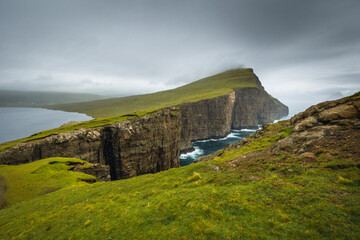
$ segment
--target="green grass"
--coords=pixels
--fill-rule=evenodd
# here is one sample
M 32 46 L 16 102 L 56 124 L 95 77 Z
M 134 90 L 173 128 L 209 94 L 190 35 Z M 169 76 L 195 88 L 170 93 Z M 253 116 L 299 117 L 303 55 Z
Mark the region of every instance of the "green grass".
M 267 128 L 262 137 L 250 140 L 248 144 L 239 149 L 226 150 L 209 162 L 195 164 L 154 174 L 144 175 L 129 179 L 88 185 L 71 184 L 55 192 L 35 197 L 27 201 L 22 201 L 0 211 L 0 239 L 176 239 L 360 239 L 360 171 L 357 160 L 336 161 L 328 159 L 320 154 L 314 162 L 304 166 L 299 159 L 286 158 L 282 155 L 250 160 L 248 165 L 239 169 L 226 167 L 229 162 L 240 157 L 245 153 L 265 151 L 292 131 L 283 121 Z
M 235 69 L 202 79 L 181 87 L 175 89 L 149 94 L 118 98 L 81 103 L 58 105 L 49 107 L 52 109 L 84 113 L 95 118 L 102 117 L 107 117 L 140 111 L 147 112 L 166 107 L 173 106 L 188 102 L 194 102 L 199 100 L 212 98 L 227 94 L 238 88 L 251 87 L 258 87 L 261 85 L 254 74 L 251 69 Z
M 8 206 L 10 206 L 20 202 L 29 200 L 45 194 L 49 192 L 55 191 L 67 186 L 74 185 L 87 185 L 78 179 L 95 179 L 93 176 L 78 172 L 68 171 L 72 166 L 67 165 L 68 162 L 78 162 L 85 165 L 81 167 L 89 167 L 90 164 L 82 160 L 69 158 L 49 158 L 30 163 L 14 166 L 0 165 L 0 175 L 4 180 L 6 184 L 6 190 L 4 196 L 4 200 Z

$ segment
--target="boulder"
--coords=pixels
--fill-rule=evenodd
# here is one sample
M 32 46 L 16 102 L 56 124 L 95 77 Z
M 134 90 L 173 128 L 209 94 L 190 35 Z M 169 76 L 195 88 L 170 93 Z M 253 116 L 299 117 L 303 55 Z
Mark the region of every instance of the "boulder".
M 320 113 L 319 118 L 320 121 L 329 122 L 336 120 L 343 119 L 353 119 L 360 118 L 360 114 L 358 110 L 352 105 L 339 105 L 339 106 L 332 108 L 326 110 Z
M 312 116 L 310 117 L 309 117 L 303 120 L 299 123 L 295 125 L 294 130 L 295 132 L 302 131 L 303 131 L 309 128 L 313 127 L 318 124 L 318 122 L 316 118 Z

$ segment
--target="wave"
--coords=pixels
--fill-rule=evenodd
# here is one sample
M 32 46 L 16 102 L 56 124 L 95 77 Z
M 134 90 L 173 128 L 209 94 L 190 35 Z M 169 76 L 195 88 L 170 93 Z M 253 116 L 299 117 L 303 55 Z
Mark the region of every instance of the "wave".
M 233 132 L 256 132 L 257 129 L 242 129 L 238 130 L 234 129 L 230 131 Z
M 199 156 L 201 156 L 204 152 L 203 150 L 199 148 L 194 146 L 195 150 L 194 151 L 183 154 L 180 155 L 180 159 L 186 159 L 190 158 L 194 159 L 198 157 Z
M 279 119 L 273 121 L 275 122 L 272 123 L 277 123 L 277 122 L 290 119 L 290 116 L 288 115 L 286 116 L 285 116 Z
M 196 140 L 195 142 L 205 143 L 208 142 L 222 141 L 227 140 L 230 138 L 242 139 L 243 137 L 236 134 L 238 134 L 244 132 L 256 132 L 256 129 L 241 129 L 239 130 L 233 129 L 226 137 L 214 139 Z

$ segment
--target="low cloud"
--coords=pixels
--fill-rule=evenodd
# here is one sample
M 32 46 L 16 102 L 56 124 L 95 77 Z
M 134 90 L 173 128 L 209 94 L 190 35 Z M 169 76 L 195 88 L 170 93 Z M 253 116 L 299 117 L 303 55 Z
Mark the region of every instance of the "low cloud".
M 229 69 L 241 66 L 253 68 L 267 90 L 286 104 L 294 106 L 303 100 L 305 96 L 309 99 L 306 104 L 320 100 L 315 93 L 324 88 L 330 95 L 336 92 L 348 92 L 359 87 L 360 63 L 360 19 L 357 15 L 360 11 L 360 2 L 356 0 L 337 1 L 333 0 L 306 0 L 299 2 L 283 0 L 261 0 L 257 1 L 241 0 L 153 1 L 63 1 L 51 2 L 43 0 L 25 1 L 18 0 L 8 1 L 0 1 L 0 89 L 84 92 L 117 96 L 146 93 L 168 89 Z

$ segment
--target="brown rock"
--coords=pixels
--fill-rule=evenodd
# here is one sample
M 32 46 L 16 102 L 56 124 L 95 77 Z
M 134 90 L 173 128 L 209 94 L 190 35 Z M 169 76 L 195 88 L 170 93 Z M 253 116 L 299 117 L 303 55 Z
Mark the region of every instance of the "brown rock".
M 360 101 L 356 101 L 351 104 L 354 106 L 359 112 L 360 110 Z
M 343 119 L 353 119 L 360 118 L 360 114 L 358 110 L 352 105 L 339 105 L 339 106 L 332 108 L 326 110 L 320 113 L 319 118 L 319 120 L 327 122 L 330 122 L 334 120 Z
M 310 117 L 309 117 L 303 120 L 297 124 L 295 125 L 294 129 L 295 133 L 297 131 L 304 131 L 306 129 L 313 127 L 318 124 L 318 122 L 316 118 L 312 116 Z

